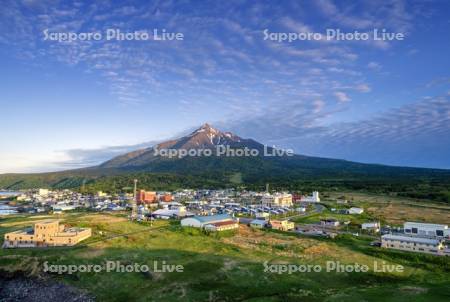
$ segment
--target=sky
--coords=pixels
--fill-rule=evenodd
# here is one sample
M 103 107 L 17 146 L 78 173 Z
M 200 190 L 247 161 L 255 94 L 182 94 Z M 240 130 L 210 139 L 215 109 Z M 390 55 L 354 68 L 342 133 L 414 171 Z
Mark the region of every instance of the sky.
M 0 173 L 53 171 L 94 165 L 120 154 L 178 136 L 207 122 L 218 128 L 280 148 L 292 148 L 299 154 L 403 166 L 450 168 L 450 3 L 446 1 L 331 1 L 112 1 L 4 0 L 0 9 Z M 106 38 L 109 29 L 127 33 L 149 33 L 147 40 Z M 364 40 L 328 38 L 328 29 L 350 34 L 365 33 L 370 37 Z M 403 39 L 374 40 L 374 30 L 403 35 Z M 154 30 L 182 35 L 180 39 L 155 40 Z M 315 39 L 280 40 L 282 33 L 299 37 L 315 34 Z M 70 42 L 53 38 L 70 33 L 78 37 Z M 82 33 L 99 33 L 102 38 L 82 40 Z

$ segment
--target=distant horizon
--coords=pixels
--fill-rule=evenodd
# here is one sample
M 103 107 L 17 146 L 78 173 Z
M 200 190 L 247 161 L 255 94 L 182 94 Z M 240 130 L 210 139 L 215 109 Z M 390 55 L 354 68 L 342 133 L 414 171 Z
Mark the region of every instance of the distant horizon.
M 123 146 L 114 146 L 104 147 L 101 152 L 100 149 L 84 150 L 87 162 L 91 162 L 91 164 L 87 164 L 83 167 L 81 163 L 77 163 L 77 168 L 62 168 L 58 170 L 45 170 L 45 168 L 40 168 L 36 171 L 12 172 L 0 172 L 0 175 L 11 174 L 29 174 L 52 173 L 76 170 L 79 169 L 95 167 L 117 156 L 123 155 L 127 153 L 143 149 L 151 148 L 160 143 L 175 139 L 181 138 L 182 136 L 177 137 L 172 137 L 149 143 L 144 143 L 135 145 Z M 341 160 L 360 163 L 363 164 L 368 164 L 388 166 L 403 168 L 433 169 L 442 170 L 450 170 L 450 167 L 444 168 L 416 166 L 406 166 L 385 164 L 374 162 L 368 162 L 354 161 L 341 158 L 326 157 L 322 157 L 311 154 L 304 154 L 295 152 L 295 155 L 298 155 L 312 157 L 317 157 L 331 159 Z M 111 155 L 111 157 L 106 157 L 109 155 L 105 154 L 102 160 L 97 158 L 98 162 L 92 164 L 92 160 L 100 153 L 105 152 L 105 150 L 110 150 L 117 155 Z M 252 139 L 252 137 L 243 137 L 236 133 L 232 133 L 245 139 Z M 189 128 L 191 129 L 181 132 L 184 133 L 189 133 L 195 128 Z M 210 126 L 220 131 L 225 132 L 216 127 L 211 123 Z M 118 150 L 122 150 L 124 151 L 118 154 Z M 142 146 L 136 149 L 135 146 Z M 94 158 L 90 158 L 92 154 Z M 264 145 L 270 147 L 270 145 Z
M 214 2 L 205 5 L 194 1 L 152 2 L 144 1 L 92 3 L 73 1 L 27 1 L 5 1 L 0 12 L 0 104 L 3 128 L 0 152 L 0 173 L 58 171 L 95 165 L 109 158 L 185 132 L 207 121 L 219 128 L 270 145 L 292 149 L 298 154 L 393 166 L 450 169 L 450 45 L 448 37 L 450 2 L 371 1 L 325 0 L 305 2 L 287 1 L 275 5 L 269 1 L 247 2 L 236 1 Z

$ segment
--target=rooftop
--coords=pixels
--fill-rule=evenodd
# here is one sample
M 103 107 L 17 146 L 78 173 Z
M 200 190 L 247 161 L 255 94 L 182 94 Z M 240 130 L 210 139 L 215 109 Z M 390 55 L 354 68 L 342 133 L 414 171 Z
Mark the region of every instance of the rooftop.
M 230 215 L 226 214 L 222 214 L 218 215 L 202 216 L 197 216 L 191 217 L 198 220 L 203 223 L 212 223 L 221 221 L 226 220 L 232 219 L 232 217 Z
M 227 225 L 235 224 L 238 222 L 231 220 L 229 221 L 224 221 L 212 223 L 209 224 L 212 225 L 213 225 L 217 227 Z
M 439 244 L 440 240 L 426 238 L 416 237 L 405 236 L 397 235 L 387 234 L 382 236 L 382 239 L 389 240 L 404 241 L 408 242 L 419 243 L 435 245 Z
M 439 224 L 426 223 L 418 222 L 406 222 L 405 221 L 404 226 L 410 225 L 426 227 L 435 228 L 440 228 L 447 229 L 448 227 L 447 225 Z
M 37 224 L 48 224 L 58 222 L 58 220 L 54 219 L 45 219 L 47 220 L 42 220 L 35 223 Z

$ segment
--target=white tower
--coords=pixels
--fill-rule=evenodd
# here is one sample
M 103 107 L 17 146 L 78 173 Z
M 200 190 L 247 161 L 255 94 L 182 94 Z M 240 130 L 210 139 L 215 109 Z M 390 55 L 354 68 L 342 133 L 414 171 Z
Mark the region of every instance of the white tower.
M 134 179 L 134 186 L 133 197 L 132 208 L 131 219 L 137 219 L 137 184 L 138 180 L 136 179 Z
M 314 191 L 313 194 L 313 200 L 317 202 L 320 202 L 319 193 L 318 191 Z

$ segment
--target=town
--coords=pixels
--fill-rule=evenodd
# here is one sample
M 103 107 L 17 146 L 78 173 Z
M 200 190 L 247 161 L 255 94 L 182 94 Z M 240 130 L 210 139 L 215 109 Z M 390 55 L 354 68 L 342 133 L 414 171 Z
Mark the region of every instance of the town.
M 384 224 L 380 221 L 366 215 L 364 207 L 356 206 L 354 201 L 350 201 L 340 198 L 320 197 L 318 190 L 307 194 L 270 191 L 268 184 L 264 192 L 238 191 L 234 189 L 204 190 L 183 189 L 172 192 L 160 192 L 138 189 L 136 179 L 133 192 L 118 194 L 110 194 L 100 191 L 95 194 L 85 194 L 68 190 L 59 190 L 39 189 L 5 193 L 1 196 L 9 201 L 0 204 L 0 215 L 35 215 L 50 214 L 55 218 L 37 222 L 34 228 L 5 233 L 3 247 L 8 248 L 55 246 L 72 246 L 91 236 L 91 230 L 87 228 L 67 228 L 59 223 L 66 213 L 83 212 L 107 212 L 126 213 L 128 219 L 137 222 L 152 222 L 156 220 L 167 220 L 178 221 L 183 228 L 197 228 L 205 232 L 220 232 L 237 230 L 240 225 L 255 229 L 288 232 L 300 235 L 329 238 L 333 239 L 342 234 L 372 238 L 370 245 L 374 247 L 429 254 L 440 256 L 450 256 L 450 230 L 447 225 L 423 222 L 404 221 L 402 225 L 392 226 Z M 318 217 L 315 222 L 303 221 L 310 217 Z M 354 217 L 358 217 L 356 224 Z

